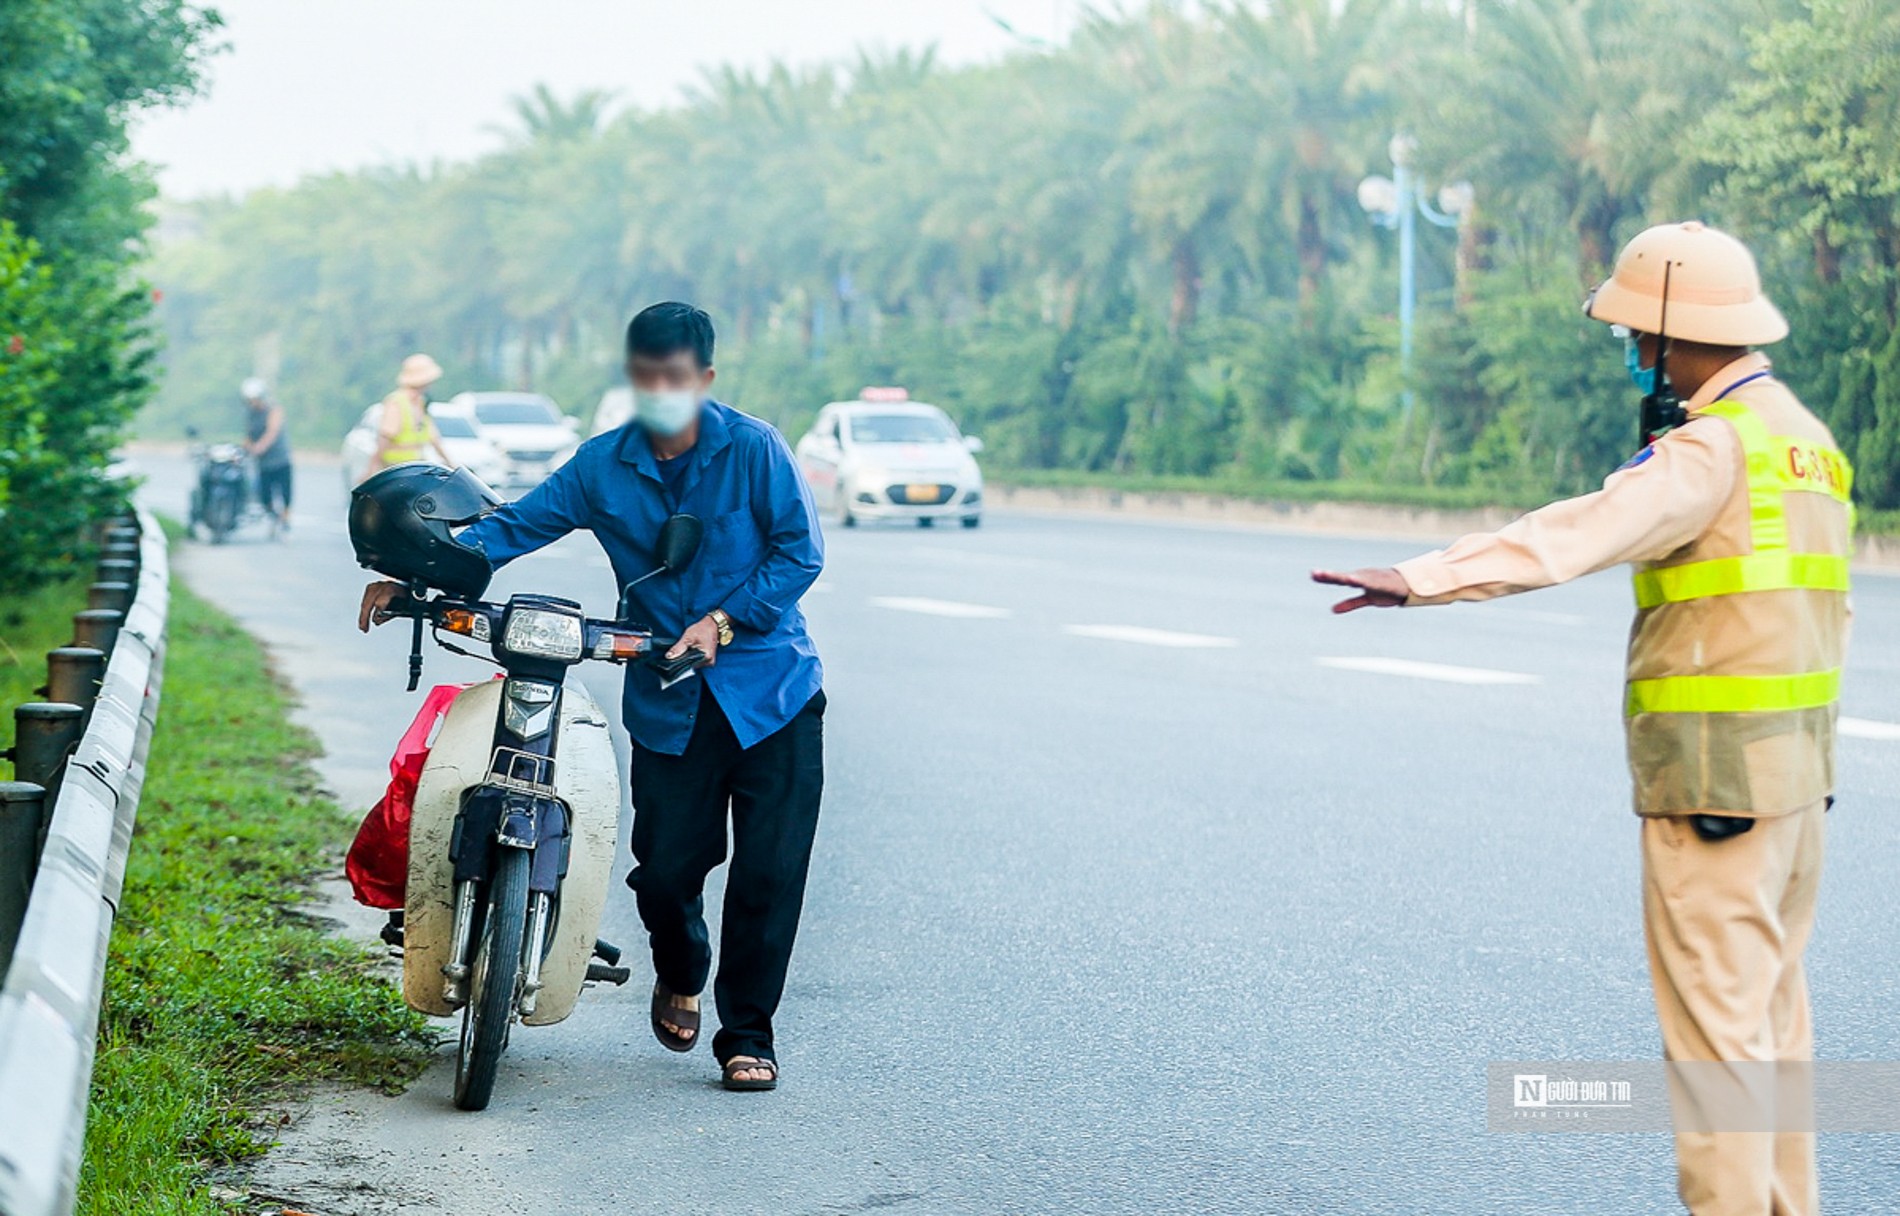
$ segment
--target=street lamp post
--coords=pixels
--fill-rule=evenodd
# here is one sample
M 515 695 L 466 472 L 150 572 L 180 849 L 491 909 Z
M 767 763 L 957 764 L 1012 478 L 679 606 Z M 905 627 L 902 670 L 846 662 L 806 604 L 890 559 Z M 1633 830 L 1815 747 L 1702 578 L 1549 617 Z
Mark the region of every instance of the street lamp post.
M 1455 228 L 1471 207 L 1472 189 L 1468 182 L 1453 183 L 1440 189 L 1437 210 L 1426 201 L 1411 164 L 1417 141 L 1408 135 L 1396 134 L 1387 146 L 1394 170 L 1392 178 L 1376 175 L 1363 179 L 1356 190 L 1359 203 L 1376 224 L 1399 231 L 1400 293 L 1401 427 L 1408 426 L 1414 403 L 1412 373 L 1414 328 L 1416 308 L 1416 220 L 1420 215 L 1436 226 Z

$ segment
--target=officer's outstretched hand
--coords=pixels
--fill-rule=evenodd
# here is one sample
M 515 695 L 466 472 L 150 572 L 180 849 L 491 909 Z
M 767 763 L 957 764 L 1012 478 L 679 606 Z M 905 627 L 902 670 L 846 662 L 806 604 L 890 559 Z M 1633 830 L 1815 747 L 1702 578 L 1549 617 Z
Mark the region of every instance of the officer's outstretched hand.
M 1332 607 L 1332 613 L 1342 614 L 1369 607 L 1395 607 L 1403 605 L 1411 593 L 1411 589 L 1401 574 L 1393 568 L 1364 568 L 1349 573 L 1326 570 L 1313 570 L 1311 576 L 1315 583 L 1359 589 L 1363 593 L 1337 602 Z

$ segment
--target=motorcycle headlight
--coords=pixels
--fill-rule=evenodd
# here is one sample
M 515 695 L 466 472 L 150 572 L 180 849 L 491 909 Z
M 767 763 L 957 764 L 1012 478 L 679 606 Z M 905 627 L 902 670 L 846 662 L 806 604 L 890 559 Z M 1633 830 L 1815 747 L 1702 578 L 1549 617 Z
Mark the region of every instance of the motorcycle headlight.
M 582 623 L 579 617 L 558 612 L 539 609 L 515 609 L 508 616 L 502 641 L 503 649 L 521 655 L 567 661 L 579 660 L 582 653 Z

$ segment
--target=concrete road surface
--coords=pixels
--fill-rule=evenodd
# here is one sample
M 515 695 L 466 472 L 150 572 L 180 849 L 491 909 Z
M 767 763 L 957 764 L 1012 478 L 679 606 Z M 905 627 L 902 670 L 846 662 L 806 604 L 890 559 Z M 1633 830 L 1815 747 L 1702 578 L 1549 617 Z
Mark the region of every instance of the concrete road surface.
M 828 669 L 828 791 L 804 923 L 779 1026 L 784 1086 L 770 1096 L 723 1093 L 709 1054 L 669 1055 L 647 1030 L 647 971 L 630 895 L 616 886 L 605 929 L 636 964 L 632 986 L 591 991 L 568 1023 L 515 1034 L 491 1110 L 467 1115 L 450 1107 L 450 1050 L 404 1096 L 326 1095 L 264 1165 L 260 1186 L 319 1213 L 1017 1213 L 1615 1213 L 1674 1211 L 1672 1150 L 1665 1136 L 1487 1133 L 1483 1092 L 1486 1062 L 1511 1059 L 1640 1060 L 1659 1053 L 1638 918 L 1637 835 L 1620 754 L 1618 671 L 1631 594 L 1618 574 L 1496 605 L 1330 617 L 1307 569 L 1391 562 L 1420 545 L 1065 518 L 994 516 L 982 530 L 833 530 L 827 573 L 805 602 Z M 402 692 L 405 636 L 353 632 L 357 592 L 334 467 L 305 468 L 290 540 L 183 546 L 178 568 L 269 642 L 329 752 L 325 775 L 352 808 L 367 807 L 416 699 Z M 1812 966 L 1820 1055 L 1900 1059 L 1900 936 L 1894 932 L 1900 733 L 1900 581 L 1861 579 L 1841 781 Z M 1900 1145 L 1891 1137 L 1833 1136 L 1822 1139 L 1825 1201 L 1833 1212 L 1891 1211 L 1900 1192 Z M 496 588 L 569 594 L 605 616 L 615 590 L 592 539 L 579 536 L 505 571 Z M 182 513 L 183 464 L 148 457 L 152 503 Z M 479 678 L 487 667 L 433 651 L 429 678 Z M 600 666 L 585 677 L 608 705 L 616 673 Z

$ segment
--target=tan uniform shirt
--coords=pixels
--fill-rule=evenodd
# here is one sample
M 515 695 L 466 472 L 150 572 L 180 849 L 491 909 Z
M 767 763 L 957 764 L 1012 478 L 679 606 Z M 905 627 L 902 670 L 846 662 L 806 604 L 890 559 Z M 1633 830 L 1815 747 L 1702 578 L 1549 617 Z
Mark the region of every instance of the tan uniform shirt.
M 1402 562 L 1396 567 L 1412 591 L 1407 606 L 1487 599 L 1550 586 L 1622 563 L 1661 560 L 1699 537 L 1712 525 L 1744 476 L 1742 449 L 1735 431 L 1729 426 L 1703 425 L 1678 428 L 1657 441 L 1648 459 L 1609 475 L 1600 491 L 1545 506 L 1492 533 L 1466 535 L 1444 549 Z M 1687 403 L 1691 413 L 1713 401 L 1740 380 L 1770 368 L 1767 357 L 1754 352 L 1728 365 L 1701 387 Z

